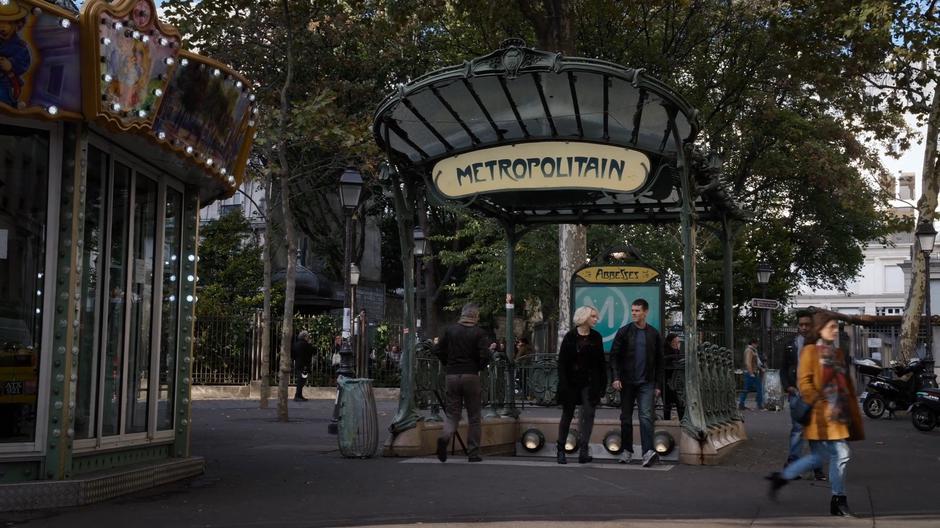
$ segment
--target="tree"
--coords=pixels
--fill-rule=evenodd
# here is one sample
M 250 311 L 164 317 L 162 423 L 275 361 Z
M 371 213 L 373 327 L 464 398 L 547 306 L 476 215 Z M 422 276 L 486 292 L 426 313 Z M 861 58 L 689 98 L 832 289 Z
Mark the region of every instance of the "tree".
M 208 223 L 201 227 L 199 279 L 197 286 L 199 301 L 196 305 L 197 317 L 215 317 L 248 313 L 260 305 L 259 286 L 263 274 L 261 258 L 262 249 L 242 212 L 238 209 Z

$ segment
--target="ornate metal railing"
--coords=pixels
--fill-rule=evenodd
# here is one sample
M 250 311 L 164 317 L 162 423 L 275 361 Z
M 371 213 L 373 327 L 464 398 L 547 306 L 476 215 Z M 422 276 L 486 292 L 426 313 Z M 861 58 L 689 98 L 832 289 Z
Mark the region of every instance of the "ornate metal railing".
M 728 424 L 741 418 L 735 402 L 736 388 L 736 381 L 734 376 L 732 350 L 705 342 L 696 351 L 698 374 L 698 383 L 693 383 L 686 387 L 689 401 L 702 408 L 687 413 L 683 424 L 688 428 L 698 432 L 706 431 L 712 427 Z

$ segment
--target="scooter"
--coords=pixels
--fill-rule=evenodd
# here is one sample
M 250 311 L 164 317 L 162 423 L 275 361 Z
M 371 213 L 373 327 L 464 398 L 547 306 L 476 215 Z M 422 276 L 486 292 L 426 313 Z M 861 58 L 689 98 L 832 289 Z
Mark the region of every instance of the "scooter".
M 863 410 L 869 418 L 878 419 L 887 411 L 891 416 L 897 410 L 907 410 L 914 404 L 917 392 L 925 388 L 937 388 L 936 376 L 933 372 L 932 363 L 915 357 L 902 364 L 893 360 L 890 369 L 881 369 L 877 363 L 870 360 L 866 363 L 857 362 L 856 365 L 860 372 L 871 377 L 861 398 Z
M 940 389 L 934 388 L 926 388 L 917 392 L 917 399 L 911 409 L 911 414 L 912 422 L 915 428 L 921 431 L 929 432 L 936 427 L 940 418 Z

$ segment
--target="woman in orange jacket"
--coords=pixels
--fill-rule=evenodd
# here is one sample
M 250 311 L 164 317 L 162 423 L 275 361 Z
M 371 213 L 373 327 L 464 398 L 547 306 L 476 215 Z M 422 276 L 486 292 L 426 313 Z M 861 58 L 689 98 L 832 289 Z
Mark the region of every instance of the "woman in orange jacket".
M 838 516 L 853 516 L 848 507 L 845 492 L 845 475 L 850 456 L 848 441 L 862 440 L 864 436 L 860 412 L 854 385 L 849 370 L 845 352 L 835 346 L 834 342 L 838 334 L 838 324 L 834 316 L 818 313 L 813 318 L 813 336 L 816 343 L 805 346 L 800 355 L 798 374 L 798 387 L 803 401 L 812 407 L 808 422 L 803 428 L 804 438 L 809 442 L 811 453 L 789 464 L 782 473 L 776 472 L 767 477 L 771 482 L 770 495 L 774 499 L 779 489 L 804 472 L 822 467 L 825 460 L 829 459 L 831 489 L 830 514 Z

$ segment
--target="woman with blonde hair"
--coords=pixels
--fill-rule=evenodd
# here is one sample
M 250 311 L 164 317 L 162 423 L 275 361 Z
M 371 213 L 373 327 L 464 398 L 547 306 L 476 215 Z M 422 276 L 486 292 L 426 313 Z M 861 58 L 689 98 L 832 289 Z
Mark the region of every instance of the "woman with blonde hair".
M 850 452 L 847 441 L 864 440 L 864 433 L 854 385 L 845 352 L 835 346 L 834 342 L 838 334 L 838 321 L 830 314 L 818 313 L 813 316 L 813 331 L 809 340 L 800 353 L 798 372 L 798 387 L 802 401 L 810 407 L 803 430 L 804 438 L 809 442 L 811 453 L 787 465 L 782 473 L 773 473 L 766 478 L 771 481 L 770 498 L 775 498 L 778 491 L 791 480 L 808 470 L 821 468 L 825 461 L 829 461 L 829 478 L 831 486 L 830 514 L 837 516 L 854 516 L 848 506 L 845 491 L 845 478 L 847 465 L 850 459 Z
M 577 309 L 573 317 L 574 327 L 564 337 L 560 347 L 558 359 L 558 381 L 557 396 L 563 410 L 558 430 L 557 459 L 558 464 L 567 464 L 565 446 L 576 404 L 580 406 L 579 431 L 581 440 L 578 462 L 582 464 L 592 462 L 589 446 L 596 408 L 607 386 L 607 377 L 602 335 L 592 328 L 598 322 L 598 312 L 594 307 L 583 306 Z

